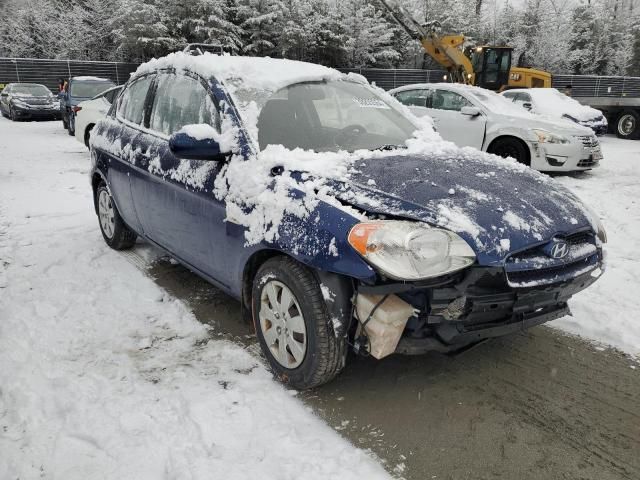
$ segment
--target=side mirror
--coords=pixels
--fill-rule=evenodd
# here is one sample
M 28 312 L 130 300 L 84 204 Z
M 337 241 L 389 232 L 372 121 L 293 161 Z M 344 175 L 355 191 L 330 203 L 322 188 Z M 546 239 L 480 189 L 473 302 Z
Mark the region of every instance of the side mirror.
M 470 106 L 466 106 L 462 107 L 461 112 L 464 115 L 470 116 L 472 117 L 479 116 L 481 113 L 480 109 L 476 107 Z
M 524 108 L 529 111 L 530 111 L 534 108 L 533 107 L 532 103 L 528 102 L 526 102 L 522 104 L 523 108 Z
M 169 140 L 169 147 L 171 151 L 176 157 L 181 159 L 211 161 L 222 161 L 226 158 L 227 152 L 222 152 L 219 143 L 213 138 L 219 135 L 215 129 L 208 125 L 188 125 L 172 135 Z

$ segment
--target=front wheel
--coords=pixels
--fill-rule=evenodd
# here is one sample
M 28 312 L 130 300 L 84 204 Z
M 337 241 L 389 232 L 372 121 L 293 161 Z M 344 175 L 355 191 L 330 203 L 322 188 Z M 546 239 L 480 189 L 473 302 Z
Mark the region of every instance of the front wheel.
M 116 250 L 122 250 L 130 248 L 135 244 L 136 238 L 136 234 L 126 226 L 121 218 L 109 191 L 104 183 L 101 183 L 96 192 L 97 210 L 101 232 L 106 243 L 112 248 Z
M 640 116 L 637 112 L 630 110 L 622 113 L 619 117 L 616 123 L 616 134 L 618 138 L 629 139 L 636 139 L 640 138 Z
M 8 118 L 12 121 L 16 121 L 15 115 L 11 106 L 10 104 L 9 107 Z
M 335 332 L 317 279 L 309 269 L 289 257 L 276 257 L 265 262 L 255 276 L 252 292 L 252 312 L 257 335 L 263 351 L 268 360 L 272 370 L 279 379 L 297 389 L 308 389 L 327 383 L 337 375 L 343 367 L 346 348 L 346 340 Z
M 498 138 L 493 142 L 488 150 L 488 152 L 505 158 L 510 157 L 515 159 L 519 163 L 530 166 L 530 161 L 526 145 L 516 138 Z

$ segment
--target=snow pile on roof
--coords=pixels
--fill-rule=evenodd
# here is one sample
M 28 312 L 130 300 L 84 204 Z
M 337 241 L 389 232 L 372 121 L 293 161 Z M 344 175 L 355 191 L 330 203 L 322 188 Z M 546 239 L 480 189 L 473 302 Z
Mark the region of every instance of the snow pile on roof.
M 206 52 L 202 55 L 194 56 L 181 52 L 175 52 L 159 59 L 154 59 L 140 66 L 134 74 L 140 74 L 166 68 L 191 71 L 198 74 L 207 79 L 213 77 L 220 81 L 227 83 L 230 89 L 236 88 L 253 89 L 264 91 L 275 91 L 293 83 L 341 78 L 342 74 L 336 70 L 316 64 L 283 59 L 275 59 L 259 57 L 248 57 L 225 55 L 217 55 Z
M 92 76 L 75 76 L 77 77 L 72 77 L 72 80 L 77 81 L 86 81 L 105 82 L 111 82 L 111 80 L 110 79 Z
M 531 95 L 535 102 L 536 113 L 557 117 L 561 117 L 564 115 L 568 115 L 579 121 L 587 121 L 602 118 L 602 112 L 589 106 L 583 105 L 574 99 L 564 94 L 553 88 L 535 88 L 526 91 Z

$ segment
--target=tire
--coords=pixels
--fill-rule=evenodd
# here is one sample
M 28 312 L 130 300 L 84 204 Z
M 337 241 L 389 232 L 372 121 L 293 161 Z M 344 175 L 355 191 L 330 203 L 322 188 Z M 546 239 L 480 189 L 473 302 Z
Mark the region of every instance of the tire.
M 617 119 L 615 125 L 615 132 L 618 138 L 629 139 L 636 139 L 640 138 L 640 115 L 635 111 L 629 110 L 621 113 Z
M 297 389 L 307 389 L 319 386 L 332 380 L 344 367 L 346 348 L 346 339 L 335 334 L 318 281 L 309 269 L 289 257 L 282 256 L 269 259 L 259 269 L 253 281 L 252 296 L 252 312 L 255 329 L 263 352 L 267 358 L 274 374 L 280 381 Z M 286 300 L 287 289 L 292 299 L 286 311 L 281 302 Z M 280 340 L 284 340 L 284 349 L 280 348 Z
M 529 153 L 525 144 L 516 138 L 511 137 L 497 138 L 491 145 L 488 150 L 488 152 L 505 158 L 510 157 L 514 158 L 519 163 L 530 166 L 530 162 Z
M 9 107 L 8 118 L 12 121 L 16 121 L 11 105 L 9 105 Z
M 96 190 L 96 204 L 99 223 L 101 232 L 104 239 L 108 246 L 116 250 L 122 250 L 131 248 L 135 243 L 137 235 L 126 226 L 121 218 L 109 191 L 104 183 L 101 183 Z
M 91 124 L 86 128 L 84 136 L 84 141 L 85 145 L 89 150 L 90 148 L 90 143 L 89 145 L 91 131 L 95 125 Z
M 69 116 L 68 127 L 68 135 L 73 136 L 75 136 L 75 117 L 72 115 Z

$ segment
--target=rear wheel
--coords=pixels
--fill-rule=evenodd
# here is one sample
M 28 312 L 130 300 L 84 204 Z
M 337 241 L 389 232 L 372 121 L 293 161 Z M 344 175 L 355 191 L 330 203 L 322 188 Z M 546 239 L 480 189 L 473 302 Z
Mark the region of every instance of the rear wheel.
M 505 158 L 510 157 L 514 158 L 516 161 L 525 165 L 530 166 L 530 159 L 526 145 L 521 141 L 515 138 L 507 137 L 505 138 L 499 138 L 494 141 L 489 148 L 488 152 Z
M 640 115 L 636 112 L 632 110 L 624 111 L 618 118 L 616 125 L 616 134 L 619 138 L 630 139 L 636 139 L 640 138 Z
M 96 191 L 97 211 L 101 232 L 106 243 L 112 248 L 116 250 L 122 250 L 130 248 L 135 244 L 136 234 L 125 225 L 105 184 L 101 183 Z
M 281 381 L 299 389 L 306 389 L 322 385 L 335 377 L 343 367 L 346 348 L 345 338 L 335 334 L 318 281 L 309 269 L 289 257 L 277 257 L 269 260 L 260 267 L 254 279 L 252 293 L 252 312 L 257 335 L 263 351 L 274 373 Z

